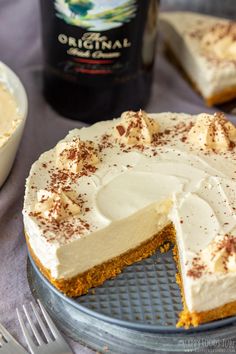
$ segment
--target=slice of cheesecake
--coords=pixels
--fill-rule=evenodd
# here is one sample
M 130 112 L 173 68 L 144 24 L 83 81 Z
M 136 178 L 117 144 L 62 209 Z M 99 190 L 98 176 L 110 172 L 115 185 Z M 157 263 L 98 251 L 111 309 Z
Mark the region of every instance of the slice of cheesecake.
M 55 148 L 42 154 L 32 167 L 26 185 L 24 208 L 24 224 L 29 250 L 39 268 L 55 287 L 69 296 L 78 296 L 121 272 L 123 268 L 152 254 L 166 241 L 175 243 L 175 257 L 179 270 L 178 280 L 182 291 L 184 309 L 180 317 L 179 325 L 189 326 L 236 314 L 236 159 L 235 155 L 236 129 L 220 112 L 214 115 L 202 114 L 196 116 L 172 113 L 148 114 L 141 112 L 126 112 L 118 119 L 98 123 L 86 128 L 72 130 L 66 138 L 59 142 Z
M 160 14 L 160 27 L 167 45 L 173 56 L 178 62 L 193 85 L 200 93 L 203 97 L 207 105 L 210 106 L 228 101 L 236 97 L 236 23 L 225 19 L 188 12 L 164 12 Z

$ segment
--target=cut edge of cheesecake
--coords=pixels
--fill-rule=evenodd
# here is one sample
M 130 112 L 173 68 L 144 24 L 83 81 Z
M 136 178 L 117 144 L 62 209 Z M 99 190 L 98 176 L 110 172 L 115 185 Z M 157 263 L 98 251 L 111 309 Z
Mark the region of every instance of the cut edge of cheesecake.
M 211 310 L 199 312 L 192 312 L 188 310 L 185 300 L 178 253 L 178 248 L 176 242 L 175 229 L 172 223 L 163 228 L 160 232 L 155 235 L 135 248 L 125 253 L 99 265 L 97 265 L 87 271 L 77 275 L 69 279 L 56 279 L 51 276 L 50 270 L 43 266 L 41 262 L 34 252 L 30 245 L 29 239 L 26 233 L 25 234 L 29 252 L 35 263 L 41 272 L 56 288 L 67 296 L 72 297 L 77 297 L 86 294 L 90 289 L 102 285 L 106 280 L 116 277 L 126 267 L 134 263 L 142 260 L 152 255 L 157 251 L 165 252 L 169 250 L 169 244 L 173 244 L 173 257 L 175 261 L 177 269 L 176 278 L 176 282 L 180 289 L 183 309 L 179 314 L 179 319 L 176 325 L 177 328 L 180 327 L 190 328 L 191 326 L 196 327 L 203 323 L 209 322 L 215 320 L 225 318 L 236 314 L 236 301 L 231 302 Z
M 178 245 L 174 244 L 173 252 L 173 256 L 176 264 L 177 269 L 176 278 L 176 282 L 180 289 L 183 306 L 183 310 L 179 314 L 179 320 L 176 325 L 177 328 L 181 327 L 185 327 L 187 329 L 191 327 L 191 326 L 196 327 L 201 324 L 221 319 L 232 316 L 236 314 L 236 301 L 230 302 L 228 303 L 210 310 L 198 312 L 193 312 L 189 311 L 185 299 L 183 285 L 181 274 L 180 265 L 177 246 Z
M 120 273 L 127 266 L 147 258 L 156 252 L 160 247 L 163 251 L 169 249 L 166 246 L 162 247 L 166 242 L 175 243 L 175 231 L 171 223 L 163 228 L 160 232 L 150 238 L 135 248 L 128 251 L 101 264 L 97 265 L 86 271 L 68 279 L 56 279 L 51 276 L 51 271 L 44 266 L 42 264 L 30 245 L 28 234 L 25 233 L 28 249 L 34 261 L 40 270 L 49 281 L 58 289 L 66 295 L 70 297 L 76 297 L 88 293 L 89 289 L 103 284 L 106 280 L 114 277 Z

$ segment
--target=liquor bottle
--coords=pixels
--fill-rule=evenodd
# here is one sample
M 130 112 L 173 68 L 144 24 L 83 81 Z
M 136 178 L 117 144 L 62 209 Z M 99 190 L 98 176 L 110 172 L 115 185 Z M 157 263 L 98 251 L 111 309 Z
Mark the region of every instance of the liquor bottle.
M 155 53 L 155 48 L 157 29 L 158 0 L 41 0 L 42 27 L 44 55 L 44 94 L 46 99 L 58 113 L 66 117 L 92 123 L 100 120 L 104 120 L 119 116 L 124 110 L 137 110 L 146 106 L 150 93 Z

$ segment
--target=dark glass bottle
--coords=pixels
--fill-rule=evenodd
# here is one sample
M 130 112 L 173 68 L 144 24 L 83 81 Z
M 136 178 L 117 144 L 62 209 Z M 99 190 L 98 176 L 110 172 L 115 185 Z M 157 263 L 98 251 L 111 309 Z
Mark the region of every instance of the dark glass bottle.
M 119 116 L 121 112 L 129 109 L 136 110 L 144 108 L 147 103 L 150 93 L 155 52 L 157 25 L 158 0 L 41 0 L 43 41 L 45 63 L 44 74 L 44 94 L 47 100 L 60 115 L 90 123 Z

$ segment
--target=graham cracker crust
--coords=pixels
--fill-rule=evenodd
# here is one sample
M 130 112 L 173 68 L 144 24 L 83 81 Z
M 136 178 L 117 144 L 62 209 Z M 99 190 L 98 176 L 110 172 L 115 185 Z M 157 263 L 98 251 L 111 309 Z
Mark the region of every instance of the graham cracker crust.
M 233 87 L 226 88 L 222 91 L 206 99 L 206 102 L 209 107 L 227 102 L 233 100 L 235 97 L 236 99 L 236 86 L 231 86 Z
M 209 97 L 204 97 L 201 92 L 201 91 L 196 82 L 193 81 L 193 80 L 188 74 L 182 65 L 180 61 L 176 56 L 170 46 L 169 43 L 165 43 L 164 52 L 169 61 L 175 66 L 180 73 L 183 78 L 189 83 L 196 92 L 202 96 L 207 106 L 210 107 L 224 103 L 233 100 L 236 96 L 236 86 L 233 86 L 226 88 L 219 92 Z
M 144 259 L 155 253 L 159 248 L 161 252 L 168 252 L 171 243 L 174 245 L 173 252 L 173 257 L 176 263 L 177 269 L 176 278 L 176 282 L 179 286 L 183 305 L 183 311 L 180 312 L 178 321 L 175 327 L 184 327 L 187 329 L 192 326 L 196 327 L 200 324 L 227 317 L 229 317 L 236 314 L 236 301 L 231 302 L 224 305 L 208 311 L 198 312 L 190 312 L 187 307 L 185 300 L 184 291 L 182 282 L 178 252 L 175 235 L 175 230 L 172 224 L 167 226 L 160 232 L 144 243 L 143 243 L 136 248 L 129 251 L 102 264 L 98 265 L 83 273 L 79 274 L 72 278 L 68 279 L 56 279 L 51 276 L 50 270 L 44 267 L 32 249 L 29 242 L 28 236 L 26 234 L 26 239 L 29 251 L 35 263 L 42 273 L 56 288 L 69 297 L 77 297 L 87 293 L 92 288 L 100 285 L 107 280 L 116 276 L 127 266 Z
M 232 316 L 236 314 L 236 301 L 234 301 L 223 305 L 211 310 L 199 312 L 189 312 L 185 307 L 184 309 L 179 315 L 179 320 L 177 324 L 176 323 L 176 327 L 183 327 L 188 328 L 192 326 L 196 327 L 200 324 L 217 320 Z

